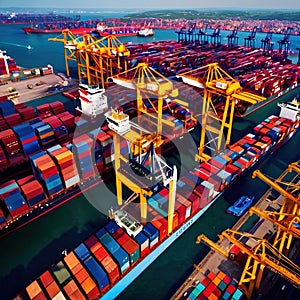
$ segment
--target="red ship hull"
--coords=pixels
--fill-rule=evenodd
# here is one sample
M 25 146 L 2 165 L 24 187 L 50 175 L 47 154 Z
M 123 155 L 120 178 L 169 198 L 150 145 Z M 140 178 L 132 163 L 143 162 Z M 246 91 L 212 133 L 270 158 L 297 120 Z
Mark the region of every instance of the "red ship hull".
M 29 27 L 26 27 L 22 28 L 26 34 L 34 33 L 45 34 L 60 33 L 64 30 L 69 30 L 74 34 L 86 34 L 90 33 L 95 29 L 93 28 L 83 28 L 85 27 L 79 28 L 75 28 L 71 29 L 67 28 L 61 29 L 40 29 Z

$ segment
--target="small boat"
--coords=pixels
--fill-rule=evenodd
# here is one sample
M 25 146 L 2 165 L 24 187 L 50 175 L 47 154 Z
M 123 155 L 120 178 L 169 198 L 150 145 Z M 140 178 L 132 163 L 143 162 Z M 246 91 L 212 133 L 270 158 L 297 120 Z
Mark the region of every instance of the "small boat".
M 144 37 L 153 36 L 154 34 L 154 33 L 153 29 L 149 28 L 146 28 L 142 29 L 137 32 L 137 36 Z
M 254 199 L 254 196 L 252 195 L 242 195 L 235 203 L 226 210 L 227 213 L 237 216 L 240 216 L 244 214 L 250 207 L 251 206 Z

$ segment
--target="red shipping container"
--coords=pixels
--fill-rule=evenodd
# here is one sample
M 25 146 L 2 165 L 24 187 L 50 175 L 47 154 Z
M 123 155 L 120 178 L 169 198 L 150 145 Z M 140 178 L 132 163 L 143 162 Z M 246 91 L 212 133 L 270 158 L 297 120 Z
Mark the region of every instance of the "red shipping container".
M 230 293 L 231 295 L 235 292 L 236 288 L 234 285 L 230 284 L 226 289 L 226 291 Z
M 201 166 L 200 167 L 200 168 L 193 171 L 193 174 L 197 175 L 200 178 L 204 180 L 207 180 L 210 176 L 210 172 L 205 169 Z
M 223 282 L 227 284 L 227 285 L 230 284 L 231 280 L 231 278 L 227 275 L 226 275 L 223 280 Z
M 96 250 L 99 249 L 101 246 L 102 245 L 98 242 L 100 241 L 93 235 L 90 237 L 84 242 L 87 247 L 91 249 L 92 252 L 95 252 L 92 250 Z M 93 246 L 98 244 L 100 244 L 100 245 L 100 247 L 97 246 L 96 249 L 93 249 Z
M 29 175 L 29 176 L 24 177 L 18 180 L 17 182 L 19 186 L 21 186 L 27 183 L 34 181 L 35 179 L 33 175 Z
M 176 200 L 175 204 L 175 208 L 178 214 L 178 225 L 184 224 L 183 223 L 185 219 L 186 210 L 185 205 L 184 207 L 181 203 L 179 204 Z
M 121 229 L 119 229 L 113 234 L 112 235 L 117 242 L 121 245 L 122 245 L 128 241 L 130 239 L 128 235 L 120 228 Z
M 207 287 L 211 281 L 208 277 L 206 277 L 200 282 L 206 287 Z
M 201 168 L 203 168 L 207 170 L 210 174 L 216 174 L 220 171 L 219 168 L 216 167 L 207 162 L 203 162 L 202 164 L 201 162 Z
M 103 248 L 100 248 L 94 252 L 93 253 L 100 263 L 103 260 L 108 256 L 109 256 L 106 250 L 102 247 Z
M 200 207 L 200 198 L 199 196 L 194 194 L 193 192 L 189 197 L 188 200 L 191 201 L 192 205 L 192 207 L 191 214 L 194 215 Z
M 51 284 L 54 280 L 54 279 L 50 272 L 48 270 L 44 272 L 39 278 L 42 283 L 44 287 L 46 287 Z
M 215 279 L 216 275 L 214 272 L 210 271 L 208 275 L 206 276 L 212 281 Z
M 112 260 L 111 260 L 109 264 L 105 266 L 105 270 L 107 271 L 111 285 L 112 285 L 118 280 L 120 276 L 118 267 L 116 263 Z
M 159 240 L 161 241 L 165 239 L 167 237 L 168 233 L 168 228 L 167 223 L 166 223 L 160 219 L 155 219 L 151 221 L 151 224 L 156 227 L 159 231 Z M 165 219 L 164 220 L 167 222 Z
M 28 208 L 29 209 L 27 204 L 25 204 L 21 206 L 12 211 L 10 211 L 11 216 L 14 218 L 22 215 L 28 212 Z

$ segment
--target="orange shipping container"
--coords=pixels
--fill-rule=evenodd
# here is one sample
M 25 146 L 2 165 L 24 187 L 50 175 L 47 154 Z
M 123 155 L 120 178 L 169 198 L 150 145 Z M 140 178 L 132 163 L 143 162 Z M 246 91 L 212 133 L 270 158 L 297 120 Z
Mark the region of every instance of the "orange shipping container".
M 76 278 L 80 284 L 84 281 L 89 277 L 89 275 L 85 269 L 83 267 L 78 273 L 74 274 Z
M 78 260 L 73 251 L 71 252 L 65 257 L 64 256 L 64 260 L 69 268 L 71 269 L 69 270 L 73 270 L 75 266 L 78 266 L 76 265 L 80 264 L 79 260 Z
M 85 280 L 85 281 L 81 283 L 81 285 L 87 296 L 88 294 L 89 298 L 90 300 L 91 298 L 91 296 L 100 296 L 100 294 L 99 290 L 96 285 L 94 281 L 89 277 Z M 96 295 L 90 295 L 91 292 L 96 293 Z
M 36 280 L 34 281 L 28 286 L 26 288 L 27 293 L 30 299 L 33 299 L 42 292 L 41 288 Z M 45 298 L 46 300 L 46 297 Z
M 69 281 L 64 287 L 64 289 L 66 293 L 70 300 L 85 300 L 85 298 L 77 286 L 74 280 Z
M 51 299 L 55 297 L 60 291 L 60 290 L 56 282 L 54 280 L 47 288 L 46 286 L 46 290 Z

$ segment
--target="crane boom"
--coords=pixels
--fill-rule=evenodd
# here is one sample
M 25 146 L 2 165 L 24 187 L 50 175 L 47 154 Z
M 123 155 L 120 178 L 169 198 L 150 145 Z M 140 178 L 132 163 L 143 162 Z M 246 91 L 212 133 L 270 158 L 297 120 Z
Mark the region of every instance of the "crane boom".
M 277 183 L 270 179 L 258 170 L 255 170 L 252 175 L 252 178 L 258 177 L 263 181 L 265 182 L 280 193 L 286 197 L 297 203 L 299 203 L 299 197 L 297 198 L 293 195 L 277 184 Z
M 256 207 L 251 207 L 249 211 L 250 216 L 254 213 L 259 216 L 271 222 L 282 230 L 298 238 L 300 238 L 300 217 L 292 214 L 277 212 L 262 210 L 261 210 Z

